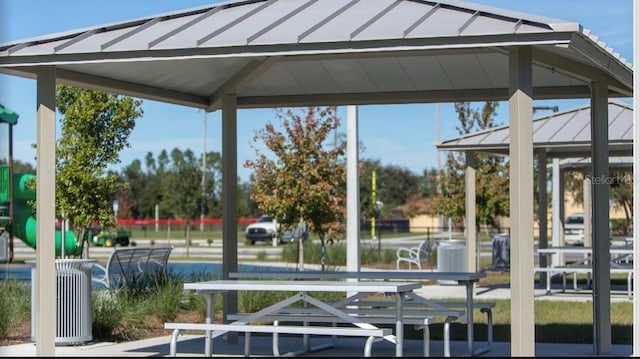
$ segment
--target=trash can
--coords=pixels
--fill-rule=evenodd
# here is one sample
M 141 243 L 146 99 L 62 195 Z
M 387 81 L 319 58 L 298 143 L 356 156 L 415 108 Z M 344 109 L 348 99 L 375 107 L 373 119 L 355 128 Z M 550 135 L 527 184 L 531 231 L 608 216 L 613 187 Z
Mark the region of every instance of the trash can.
M 502 233 L 500 234 L 491 234 L 492 242 L 492 268 L 497 269 L 506 270 L 510 270 L 510 235 Z
M 73 345 L 82 344 L 93 340 L 92 333 L 92 314 L 91 301 L 92 279 L 92 269 L 97 260 L 91 259 L 55 259 L 56 281 L 56 330 L 55 345 Z M 32 282 L 31 299 L 32 303 L 31 314 L 31 332 L 32 340 L 35 341 L 37 320 L 35 307 L 36 297 L 36 270 L 35 261 L 28 261 L 32 266 L 31 272 Z
M 437 251 L 437 264 L 438 272 L 464 272 L 466 267 L 466 249 L 463 241 L 441 241 L 438 246 Z M 457 281 L 445 280 L 439 280 L 438 283 L 442 285 L 456 285 Z
M 8 243 L 9 239 L 8 235 L 4 235 L 8 233 L 7 232 L 3 232 L 5 233 L 0 234 L 0 263 L 5 263 L 9 261 L 9 247 Z

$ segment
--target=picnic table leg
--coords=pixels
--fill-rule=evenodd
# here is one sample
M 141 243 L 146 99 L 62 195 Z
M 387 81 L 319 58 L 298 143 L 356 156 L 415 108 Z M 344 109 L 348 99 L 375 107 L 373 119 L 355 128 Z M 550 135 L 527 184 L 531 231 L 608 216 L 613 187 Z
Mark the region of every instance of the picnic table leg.
M 404 293 L 396 293 L 396 357 L 403 357 L 403 350 L 404 326 L 402 321 L 403 313 Z
M 470 281 L 466 282 L 467 310 L 467 322 L 468 344 L 468 351 L 469 355 L 473 355 L 474 333 L 473 307 L 473 293 L 474 283 Z
M 216 294 L 210 293 L 206 293 L 206 316 L 205 323 L 209 324 L 213 323 L 214 301 L 214 295 Z M 211 331 L 206 329 L 205 334 L 205 356 L 210 357 L 212 354 L 212 344 Z

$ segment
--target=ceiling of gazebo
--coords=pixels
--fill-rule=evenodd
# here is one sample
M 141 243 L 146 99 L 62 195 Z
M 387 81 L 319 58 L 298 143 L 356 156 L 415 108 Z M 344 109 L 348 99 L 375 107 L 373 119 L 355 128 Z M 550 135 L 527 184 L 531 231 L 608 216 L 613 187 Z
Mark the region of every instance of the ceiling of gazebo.
M 508 11 L 460 1 L 377 0 L 251 0 L 219 3 L 172 13 L 0 44 L 0 72 L 33 78 L 41 65 L 55 65 L 58 82 L 215 111 L 223 94 L 236 93 L 239 108 L 319 105 L 368 104 L 503 100 L 508 99 L 510 47 L 532 45 L 534 99 L 559 98 L 589 98 L 589 81 L 607 83 L 611 97 L 631 97 L 632 71 L 629 63 L 577 23 Z

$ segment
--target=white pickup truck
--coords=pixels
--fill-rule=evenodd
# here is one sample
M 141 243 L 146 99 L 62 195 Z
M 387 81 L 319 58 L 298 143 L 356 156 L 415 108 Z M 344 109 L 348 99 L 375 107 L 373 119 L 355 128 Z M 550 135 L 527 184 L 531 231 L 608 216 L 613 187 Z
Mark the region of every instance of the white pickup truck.
M 245 232 L 245 238 L 254 246 L 256 242 L 263 241 L 273 241 L 274 238 L 278 238 L 278 243 L 285 243 L 293 241 L 297 238 L 295 230 L 291 230 L 280 233 L 279 225 L 275 219 L 267 215 L 263 215 L 254 223 L 247 225 Z M 308 238 L 308 233 L 306 230 L 303 234 L 303 239 Z

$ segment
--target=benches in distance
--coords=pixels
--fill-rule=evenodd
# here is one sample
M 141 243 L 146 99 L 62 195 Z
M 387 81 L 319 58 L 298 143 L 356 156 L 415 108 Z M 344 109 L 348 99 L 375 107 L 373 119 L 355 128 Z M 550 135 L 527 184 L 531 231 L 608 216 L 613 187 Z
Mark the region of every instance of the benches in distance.
M 278 325 L 276 321 L 273 325 L 253 325 L 238 323 L 221 324 L 205 323 L 165 323 L 165 329 L 169 330 L 173 330 L 170 343 L 170 356 L 175 357 L 177 353 L 177 337 L 184 331 L 214 331 L 216 336 L 229 332 L 245 332 L 244 353 L 245 357 L 250 355 L 250 333 L 269 333 L 273 334 L 273 356 L 280 356 L 278 343 L 278 334 L 309 335 L 332 336 L 350 336 L 367 337 L 363 353 L 363 357 L 370 357 L 373 343 L 382 340 L 384 337 L 392 334 L 392 330 L 387 328 L 363 328 L 355 327 L 313 326 L 290 325 L 284 326 Z M 288 355 L 293 353 L 281 354 Z
M 105 265 L 94 264 L 100 273 L 92 277 L 92 281 L 98 283 L 108 289 L 124 285 L 130 285 L 140 281 L 154 279 L 158 276 L 166 274 L 168 260 L 173 248 L 172 246 L 155 246 L 151 247 L 129 247 L 125 248 L 115 247 L 109 256 Z
M 548 274 L 548 279 L 558 274 L 562 276 L 562 292 L 566 292 L 566 278 L 567 274 L 573 274 L 573 286 L 574 290 L 578 290 L 577 278 L 577 274 L 587 274 L 589 277 L 592 273 L 592 268 L 590 264 L 571 264 L 569 265 L 563 265 L 547 267 L 538 267 L 534 268 L 534 272 L 539 273 L 544 273 Z M 613 267 L 613 263 L 609 273 L 613 274 L 626 274 L 627 278 L 627 296 L 631 299 L 633 295 L 633 289 L 632 285 L 633 279 L 633 266 L 630 264 L 618 264 Z M 551 294 L 551 283 L 547 281 L 547 286 L 546 290 L 547 294 Z M 588 280 L 590 284 L 590 276 Z

